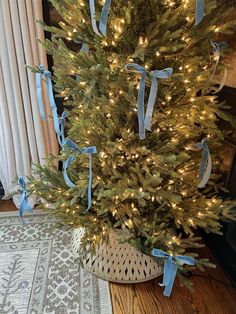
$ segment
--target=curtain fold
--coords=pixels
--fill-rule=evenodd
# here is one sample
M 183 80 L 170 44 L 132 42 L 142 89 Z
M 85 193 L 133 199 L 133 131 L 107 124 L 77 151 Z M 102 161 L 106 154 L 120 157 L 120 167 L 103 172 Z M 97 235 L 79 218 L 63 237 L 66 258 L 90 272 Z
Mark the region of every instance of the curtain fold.
M 30 176 L 33 164 L 39 162 L 43 165 L 46 157 L 50 154 L 58 155 L 58 146 L 55 134 L 52 120 L 41 121 L 37 102 L 35 82 L 35 74 L 26 68 L 26 65 L 36 65 L 43 64 L 47 67 L 47 61 L 45 52 L 37 39 L 44 40 L 44 32 L 40 25 L 35 21 L 39 19 L 43 21 L 42 10 L 42 2 L 38 0 L 9 0 L 11 1 L 0 0 L 0 181 L 2 182 L 5 192 L 5 198 L 8 198 L 11 192 L 16 191 L 17 181 L 20 176 Z M 42 91 L 45 109 L 48 116 L 50 116 L 50 108 L 47 96 L 47 90 L 44 83 Z

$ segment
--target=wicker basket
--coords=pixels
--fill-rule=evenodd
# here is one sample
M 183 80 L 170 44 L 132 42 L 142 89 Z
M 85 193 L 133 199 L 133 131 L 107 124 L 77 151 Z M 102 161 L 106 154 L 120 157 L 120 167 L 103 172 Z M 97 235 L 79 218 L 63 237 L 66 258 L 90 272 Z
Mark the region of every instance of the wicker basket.
M 86 256 L 83 262 L 85 269 L 100 278 L 111 282 L 126 283 L 138 283 L 147 281 L 155 278 L 162 274 L 162 269 L 150 256 L 143 254 L 127 243 L 120 243 L 118 242 L 116 233 L 111 233 L 109 237 L 109 243 L 101 242 L 96 249 L 95 255 Z M 75 257 L 79 257 L 80 240 L 84 233 L 82 228 L 78 228 L 73 231 L 72 242 L 72 250 Z

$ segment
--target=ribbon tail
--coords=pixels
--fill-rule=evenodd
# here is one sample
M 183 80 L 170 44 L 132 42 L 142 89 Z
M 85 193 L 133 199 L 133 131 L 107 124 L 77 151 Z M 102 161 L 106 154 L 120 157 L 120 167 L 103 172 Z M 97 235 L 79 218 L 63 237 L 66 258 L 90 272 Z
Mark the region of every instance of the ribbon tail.
M 99 32 L 97 25 L 96 18 L 95 9 L 95 5 L 94 0 L 89 0 L 90 8 L 91 21 L 93 30 L 95 33 L 101 37 L 102 37 L 102 36 Z
M 26 191 L 25 191 L 23 192 L 22 192 L 19 211 L 19 217 L 22 221 L 22 222 L 26 223 L 23 218 L 24 213 L 27 211 L 32 212 L 33 210 L 31 206 L 29 205 L 27 196 L 26 195 Z
M 198 188 L 204 188 L 207 183 L 210 177 L 212 168 L 212 162 L 211 157 L 209 151 L 208 154 L 207 166 L 205 170 L 205 172 L 202 178 L 201 177 L 201 182 L 198 184 Z
M 59 134 L 57 136 L 58 141 L 61 148 L 63 148 L 63 146 L 65 142 L 65 134 L 64 136 L 65 130 L 65 118 L 67 117 L 67 113 L 64 111 L 60 119 L 59 120 Z
M 204 175 L 205 170 L 207 165 L 208 159 L 208 154 L 209 152 L 204 149 L 202 155 L 202 159 L 199 171 L 199 177 L 201 180 Z
M 173 262 L 171 262 L 170 275 L 170 279 L 167 285 L 165 286 L 164 293 L 163 292 L 164 296 L 165 296 L 169 297 L 171 294 L 175 279 L 177 272 L 177 267 L 175 263 Z
M 139 131 L 139 135 L 141 140 L 145 139 L 146 135 L 145 134 L 145 121 L 144 106 L 145 88 L 146 73 L 143 73 L 141 78 L 139 90 L 138 95 L 138 115 Z
M 170 281 L 171 277 L 171 266 L 172 262 L 169 257 L 165 260 L 164 267 L 163 281 L 162 284 L 159 285 L 163 286 L 167 286 Z
M 52 110 L 54 125 L 55 131 L 57 135 L 60 134 L 59 121 L 57 112 L 57 108 L 54 97 L 53 93 L 52 82 L 50 78 L 47 78 L 47 82 L 49 98 L 50 103 Z
M 37 97 L 39 108 L 40 113 L 40 117 L 44 120 L 46 120 L 46 115 L 44 109 L 44 107 L 42 99 L 41 82 L 41 73 L 36 73 L 36 83 Z
M 88 190 L 88 207 L 86 211 L 83 213 L 87 213 L 90 208 L 91 208 L 92 192 L 92 155 L 90 154 L 88 154 L 89 160 L 89 175 Z
M 73 155 L 69 157 L 66 161 L 63 166 L 64 166 L 63 169 L 63 173 L 64 179 L 68 187 L 72 188 L 76 188 L 78 186 L 74 184 L 69 177 L 69 176 L 67 172 L 68 167 L 69 168 L 73 161 L 74 161 L 75 157 L 74 155 Z
M 106 1 L 103 7 L 100 20 L 99 25 L 99 29 L 104 36 L 106 36 L 107 28 L 107 22 L 108 18 L 109 10 L 111 4 L 111 0 L 106 0 Z
M 153 78 L 151 88 L 149 97 L 148 102 L 146 114 L 145 121 L 145 128 L 150 131 L 151 131 L 151 121 L 153 113 L 155 102 L 157 94 L 158 88 L 158 83 L 156 78 Z
M 203 20 L 204 14 L 204 0 L 196 0 L 196 11 L 195 22 L 195 26 L 196 26 Z
M 212 80 L 216 72 L 217 67 L 219 63 L 220 57 L 219 53 L 218 55 L 217 53 L 217 59 L 215 64 L 214 67 L 212 75 L 210 79 Z
M 220 92 L 225 85 L 227 78 L 228 74 L 228 70 L 226 69 L 224 69 L 224 73 L 223 78 L 220 85 L 217 89 L 216 91 L 212 92 L 212 94 L 216 94 Z

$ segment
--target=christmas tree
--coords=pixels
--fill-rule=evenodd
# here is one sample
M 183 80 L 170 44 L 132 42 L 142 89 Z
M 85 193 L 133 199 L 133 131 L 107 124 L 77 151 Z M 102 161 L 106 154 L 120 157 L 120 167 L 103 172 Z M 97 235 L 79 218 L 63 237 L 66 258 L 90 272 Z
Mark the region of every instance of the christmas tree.
M 212 265 L 207 259 L 198 259 L 194 249 L 201 246 L 194 232 L 199 226 L 207 232 L 221 233 L 221 220 L 235 219 L 234 202 L 220 198 L 218 194 L 221 187 L 219 169 L 223 140 L 227 134 L 218 128 L 217 122 L 221 117 L 235 126 L 235 119 L 225 112 L 226 106 L 216 99 L 215 74 L 223 75 L 225 67 L 219 60 L 229 49 L 226 44 L 220 42 L 226 34 L 232 34 L 236 21 L 225 21 L 232 8 L 215 0 L 200 1 L 190 0 L 134 0 L 104 1 L 50 0 L 62 18 L 58 27 L 43 25 L 53 36 L 43 43 L 48 54 L 52 55 L 54 63 L 52 80 L 57 97 L 63 97 L 68 116 L 66 122 L 67 138 L 64 134 L 65 113 L 55 126 L 62 147 L 59 158 L 63 163 L 63 171 L 58 171 L 53 165 L 54 157 L 50 156 L 47 166 L 37 166 L 37 177 L 31 179 L 30 191 L 37 194 L 44 201 L 42 206 L 72 228 L 81 227 L 85 229 L 82 245 L 84 251 L 94 248 L 99 241 L 106 239 L 112 230 L 130 231 L 127 241 L 147 254 L 155 255 L 153 249 L 162 250 L 171 256 L 184 255 L 195 257 L 195 266 L 201 268 Z M 36 72 L 43 74 L 50 81 L 48 73 L 42 68 L 35 67 Z M 187 268 L 179 263 L 179 276 Z M 156 261 L 161 264 L 165 259 L 155 256 Z M 73 42 L 73 50 L 69 48 Z

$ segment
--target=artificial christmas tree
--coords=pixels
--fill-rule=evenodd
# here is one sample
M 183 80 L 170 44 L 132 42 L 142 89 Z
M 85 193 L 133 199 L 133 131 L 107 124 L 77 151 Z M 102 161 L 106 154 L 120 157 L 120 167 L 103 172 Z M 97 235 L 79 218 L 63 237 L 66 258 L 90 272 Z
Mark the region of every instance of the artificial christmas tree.
M 42 67 L 33 69 L 37 72 L 37 85 L 40 92 L 40 75 L 44 76 L 48 85 L 55 127 L 62 148 L 59 158 L 63 163 L 63 172 L 53 168 L 53 156 L 49 158 L 48 167 L 37 166 L 37 179 L 31 178 L 30 190 L 45 201 L 42 206 L 72 228 L 84 227 L 84 233 L 81 242 L 81 254 L 92 251 L 100 241 L 105 241 L 111 232 L 118 229 L 124 240 L 150 256 L 159 264 L 165 263 L 164 272 L 174 278 L 178 265 L 178 273 L 184 284 L 189 284 L 182 274 L 186 268 L 183 263 L 201 268 L 212 265 L 207 259 L 198 259 L 194 249 L 200 246 L 199 239 L 194 236 L 194 230 L 199 227 L 208 232 L 220 233 L 221 225 L 220 220 L 235 219 L 232 201 L 224 200 L 217 195 L 221 187 L 219 169 L 223 139 L 228 134 L 218 129 L 217 121 L 222 118 L 235 125 L 235 119 L 225 112 L 226 105 L 217 101 L 214 73 L 221 74 L 225 67 L 219 62 L 227 47 L 218 42 L 223 35 L 231 33 L 236 25 L 236 21 L 223 22 L 231 9 L 225 4 L 214 0 L 200 1 L 190 0 L 121 0 L 117 2 L 104 1 L 50 0 L 63 18 L 58 27 L 43 26 L 52 33 L 52 38 L 42 43 L 54 59 L 53 78 L 56 95 L 63 98 L 68 116 L 67 125 L 67 139 L 64 134 L 65 114 L 58 120 L 53 97 L 50 74 Z M 72 51 L 69 47 L 72 40 L 77 48 Z

